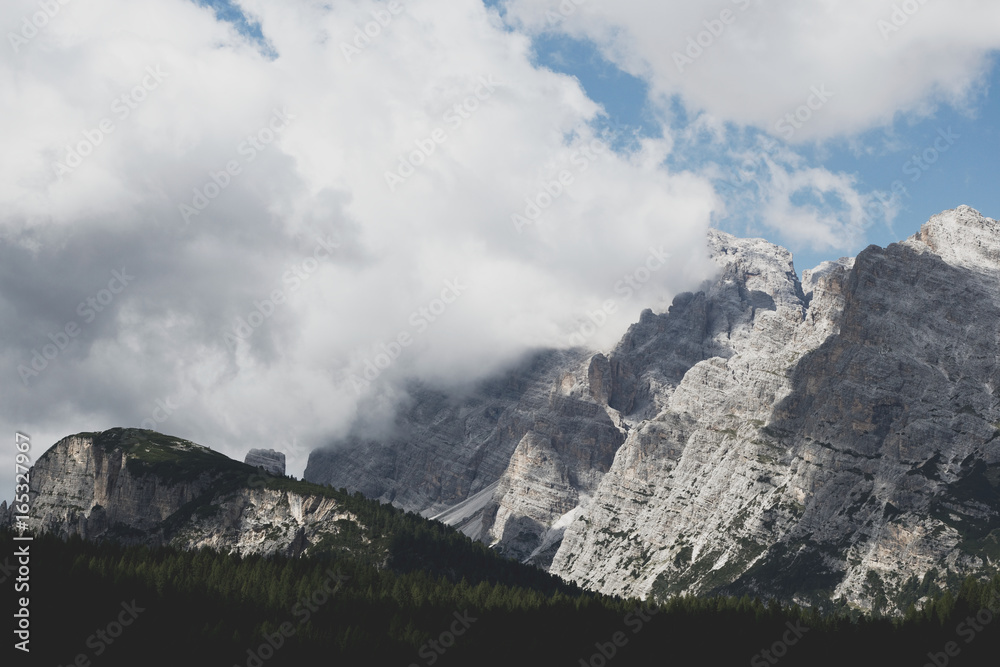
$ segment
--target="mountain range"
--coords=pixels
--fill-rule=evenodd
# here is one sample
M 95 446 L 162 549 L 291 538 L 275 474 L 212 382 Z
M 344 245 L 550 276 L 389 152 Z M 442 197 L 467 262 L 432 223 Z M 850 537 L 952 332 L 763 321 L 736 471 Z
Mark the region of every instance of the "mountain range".
M 761 239 L 742 239 L 712 230 L 708 240 L 718 273 L 696 292 L 677 295 L 667 313 L 645 312 L 610 352 L 545 349 L 506 374 L 458 396 L 415 383 L 410 390 L 412 405 L 398 416 L 393 436 L 377 438 L 357 434 L 311 454 L 305 479 L 340 486 L 440 519 L 507 554 L 598 592 L 639 597 L 715 593 L 759 594 L 822 607 L 836 601 L 859 609 L 900 612 L 926 576 L 944 581 L 997 568 L 1000 550 L 1000 223 L 964 206 L 934 216 L 911 238 L 805 271 L 799 279 L 789 251 Z
M 749 594 L 817 607 L 900 614 L 935 582 L 953 584 L 964 576 L 996 573 L 1000 550 L 1000 224 L 965 206 L 932 217 L 914 237 L 796 274 L 790 252 L 766 241 L 711 231 L 707 240 L 718 272 L 695 292 L 679 294 L 665 313 L 644 312 L 612 350 L 538 350 L 515 367 L 460 393 L 413 381 L 408 388 L 410 400 L 383 437 L 358 432 L 311 453 L 303 483 L 234 461 L 198 444 L 148 431 L 124 429 L 67 436 L 39 458 L 31 472 L 31 529 L 48 533 L 251 554 L 305 555 L 331 550 L 363 552 L 374 562 L 403 558 L 376 528 L 361 495 L 449 524 L 495 551 L 598 593 L 661 600 L 677 594 Z

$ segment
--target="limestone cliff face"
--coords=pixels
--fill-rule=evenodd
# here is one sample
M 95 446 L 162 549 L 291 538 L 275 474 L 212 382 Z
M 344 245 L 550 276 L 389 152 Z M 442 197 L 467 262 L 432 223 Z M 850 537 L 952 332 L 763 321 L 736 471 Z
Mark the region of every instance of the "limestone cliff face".
M 210 482 L 207 478 L 188 479 L 172 485 L 164 485 L 155 479 L 132 474 L 125 465 L 127 458 L 121 449 L 108 449 L 94 445 L 94 433 L 67 437 L 48 450 L 36 463 L 30 474 L 31 527 L 65 536 L 77 533 L 86 538 L 102 536 L 110 526 L 120 525 L 140 531 L 156 530 L 161 522 L 176 512 L 180 507 L 202 494 Z M 179 441 L 178 448 L 187 449 L 187 444 Z
M 414 406 L 401 420 L 401 437 L 345 443 L 335 452 L 314 452 L 306 478 L 355 489 L 446 520 L 504 551 L 599 591 L 640 595 L 718 591 L 759 593 L 821 604 L 834 597 L 853 605 L 893 609 L 904 600 L 909 578 L 934 570 L 959 574 L 997 567 L 1000 551 L 1000 224 L 965 206 L 934 217 L 912 239 L 808 270 L 799 281 L 789 252 L 768 242 L 711 232 L 709 242 L 719 275 L 696 293 L 679 295 L 667 313 L 644 312 L 611 353 L 549 352 L 469 396 L 454 398 L 423 389 L 414 393 Z
M 413 405 L 400 415 L 393 429 L 397 436 L 380 439 L 353 437 L 331 449 L 313 451 L 304 475 L 306 480 L 345 488 L 431 516 L 440 515 L 472 537 L 498 543 L 507 554 L 546 565 L 554 554 L 552 525 L 584 497 L 592 494 L 624 438 L 624 428 L 616 411 L 591 396 L 588 380 L 591 355 L 581 350 L 540 352 L 507 374 L 483 383 L 464 396 L 452 396 L 418 385 L 411 387 Z M 548 538 L 547 548 L 536 552 Z
M 709 239 L 720 273 L 716 282 L 697 294 L 679 296 L 667 314 L 646 313 L 609 356 L 618 375 L 613 379 L 620 405 L 634 422 L 627 438 L 593 500 L 568 528 L 551 570 L 596 589 L 647 596 L 659 577 L 664 592 L 703 591 L 728 582 L 735 569 L 719 571 L 731 560 L 750 561 L 780 536 L 780 526 L 794 523 L 794 506 L 785 507 L 772 477 L 781 467 L 775 445 L 765 431 L 773 407 L 791 392 L 789 370 L 799 358 L 835 331 L 843 300 L 839 286 L 846 273 L 844 266 L 831 267 L 827 274 L 815 276 L 809 296 L 803 293 L 788 252 L 761 240 L 741 240 L 715 232 Z M 704 568 L 715 572 L 707 577 L 697 576 Z
M 707 318 L 705 344 L 716 347 L 715 356 L 691 366 L 654 418 L 643 421 L 629 435 L 593 500 L 567 530 L 551 570 L 594 589 L 635 594 L 746 590 L 819 603 L 829 594 L 864 607 L 892 608 L 910 578 L 934 570 L 964 573 L 997 566 L 1000 554 L 1000 399 L 1000 280 L 996 260 L 1000 242 L 998 224 L 965 207 L 933 218 L 916 237 L 885 249 L 870 247 L 857 258 L 821 267 L 805 276 L 807 295 L 790 273 L 783 285 L 776 270 L 767 285 L 754 289 L 762 263 L 738 250 L 729 259 L 722 279 L 702 297 L 736 326 L 727 329 Z M 651 387 L 668 377 L 651 363 L 635 366 L 622 385 L 644 372 Z M 758 308 L 753 299 L 766 300 L 761 292 L 774 299 L 774 307 Z M 703 310 L 697 296 L 680 305 Z M 727 273 L 739 289 L 726 287 Z
M 340 520 L 357 521 L 329 498 L 270 488 L 260 469 L 238 463 L 197 444 L 137 429 L 113 429 L 107 432 L 72 435 L 55 444 L 37 460 L 30 473 L 31 509 L 27 523 L 31 531 L 54 533 L 63 537 L 78 535 L 90 539 L 113 538 L 130 542 L 191 548 L 205 546 L 245 555 L 281 553 L 295 555 L 307 552 L 310 546 L 340 531 Z
M 265 488 L 249 488 L 223 495 L 202 510 L 196 512 L 173 532 L 169 540 L 172 545 L 186 549 L 205 547 L 227 552 L 268 555 L 278 553 L 296 556 L 309 553 L 311 546 L 320 542 L 328 536 L 336 536 L 341 530 L 340 520 L 358 524 L 356 516 L 339 507 L 333 499 Z

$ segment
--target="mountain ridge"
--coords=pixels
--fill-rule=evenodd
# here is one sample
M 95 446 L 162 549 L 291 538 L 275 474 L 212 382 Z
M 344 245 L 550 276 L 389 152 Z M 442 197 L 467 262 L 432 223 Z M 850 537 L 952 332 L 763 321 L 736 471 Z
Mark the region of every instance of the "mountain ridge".
M 351 485 L 341 469 L 360 479 L 376 475 L 383 499 L 436 515 L 496 483 L 492 499 L 476 499 L 481 512 L 458 521 L 469 535 L 593 590 L 635 596 L 722 592 L 772 594 L 808 604 L 831 605 L 834 599 L 864 609 L 900 612 L 912 581 L 935 571 L 956 576 L 995 568 L 1000 557 L 996 473 L 1000 458 L 993 431 L 1000 431 L 1000 338 L 1000 224 L 965 206 L 934 216 L 911 238 L 805 271 L 799 280 L 789 251 L 761 239 L 741 239 L 713 230 L 708 239 L 719 274 L 696 292 L 678 295 L 666 313 L 643 312 L 611 352 L 586 354 L 531 374 L 532 391 L 495 398 L 490 405 L 508 443 L 517 442 L 503 470 L 451 469 L 474 480 L 470 493 L 410 500 L 411 489 L 435 478 L 409 466 L 415 452 L 432 457 L 440 440 L 460 453 L 498 436 L 499 429 L 448 435 L 434 426 L 452 420 L 415 388 L 406 438 L 343 442 L 337 450 L 312 452 L 306 478 Z M 392 468 L 371 465 L 373 451 L 394 461 Z M 393 478 L 393 470 L 408 470 L 406 480 Z M 585 454 L 594 451 L 607 453 L 593 462 Z
M 911 238 L 796 274 L 791 253 L 762 239 L 741 239 L 713 230 L 707 239 L 719 272 L 697 292 L 679 294 L 664 314 L 645 310 L 611 351 L 543 350 L 458 397 L 414 382 L 410 402 L 381 440 L 356 434 L 335 449 L 313 451 L 305 475 L 310 484 L 272 475 L 184 440 L 132 428 L 77 434 L 55 444 L 31 469 L 32 530 L 254 554 L 302 555 L 329 549 L 355 549 L 377 562 L 401 557 L 357 511 L 373 512 L 359 494 L 446 522 L 481 544 L 597 593 L 658 600 L 677 594 L 756 594 L 825 609 L 846 605 L 861 611 L 900 614 L 927 585 L 996 572 L 1000 554 L 1000 224 L 965 206 L 934 216 Z
M 24 522 L 29 533 L 151 547 L 168 546 L 187 551 L 208 549 L 241 557 L 333 558 L 358 560 L 366 565 L 404 573 L 417 571 L 457 581 L 501 583 L 529 587 L 545 593 L 580 593 L 580 589 L 540 570 L 506 559 L 441 523 L 433 522 L 356 494 L 278 475 L 230 458 L 207 447 L 183 439 L 143 429 L 115 428 L 102 432 L 86 432 L 68 436 L 55 443 L 36 460 L 29 473 L 29 511 Z M 0 505 L 0 525 L 16 526 L 14 508 Z

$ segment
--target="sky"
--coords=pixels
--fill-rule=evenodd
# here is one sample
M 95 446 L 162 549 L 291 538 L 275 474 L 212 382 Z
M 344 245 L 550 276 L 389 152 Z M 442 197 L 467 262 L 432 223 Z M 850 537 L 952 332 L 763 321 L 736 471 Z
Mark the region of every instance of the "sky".
M 256 446 L 285 450 L 291 473 L 300 476 L 312 448 L 335 442 L 359 422 L 389 421 L 413 378 L 458 391 L 540 348 L 610 349 L 644 308 L 663 312 L 678 293 L 695 290 L 714 274 L 704 239 L 707 228 L 765 238 L 794 252 L 797 270 L 908 237 L 935 213 L 965 204 L 998 218 L 1000 4 L 983 0 L 874 0 L 668 2 L 639 0 L 394 0 L 193 2 L 189 0 L 7 0 L 0 8 L 0 141 L 0 425 L 13 460 L 16 431 L 30 436 L 33 458 L 66 435 L 121 426 L 151 428 L 202 443 L 239 459 Z M 14 496 L 12 475 L 0 479 L 0 499 Z

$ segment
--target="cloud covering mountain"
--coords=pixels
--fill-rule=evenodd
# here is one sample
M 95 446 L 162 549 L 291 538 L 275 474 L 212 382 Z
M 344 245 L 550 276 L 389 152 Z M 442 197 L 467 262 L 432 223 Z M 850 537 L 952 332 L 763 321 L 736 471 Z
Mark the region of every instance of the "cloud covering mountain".
M 662 311 L 673 296 L 712 276 L 704 232 L 725 209 L 708 173 L 666 166 L 684 138 L 666 122 L 661 136 L 622 143 L 601 122 L 603 110 L 574 78 L 539 65 L 533 50 L 539 7 L 512 1 L 501 11 L 474 1 L 238 3 L 244 23 L 222 20 L 212 8 L 181 0 L 44 3 L 14 0 L 0 8 L 6 43 L 0 63 L 0 137 L 5 148 L 0 182 L 0 429 L 29 432 L 40 450 L 70 432 L 143 425 L 215 445 L 237 458 L 252 446 L 286 449 L 291 472 L 301 472 L 309 448 L 346 431 L 361 410 L 376 420 L 404 399 L 401 380 L 412 375 L 448 384 L 473 382 L 538 347 L 610 346 L 646 306 Z M 879 33 L 854 41 L 852 25 L 875 12 L 842 2 L 838 11 L 778 3 L 739 9 L 739 20 L 681 76 L 669 53 L 705 20 L 695 9 L 587 2 L 556 29 L 595 40 L 615 63 L 647 80 L 657 101 L 674 97 L 725 122 L 762 126 L 808 99 L 810 86 L 826 84 L 837 94 L 796 139 L 849 135 L 903 112 L 923 112 L 942 101 L 963 104 L 997 42 L 984 20 L 960 29 L 930 2 L 884 44 Z M 835 246 L 844 221 L 793 199 L 802 186 L 837 195 L 855 217 L 869 197 L 844 173 L 795 167 L 794 155 L 782 164 L 789 184 L 772 199 L 776 216 Z M 926 56 L 912 60 L 912 40 L 928 44 Z M 982 3 L 966 3 L 985 19 L 992 16 Z M 886 67 L 869 67 L 874 53 Z M 832 26 L 805 30 L 822 19 Z

